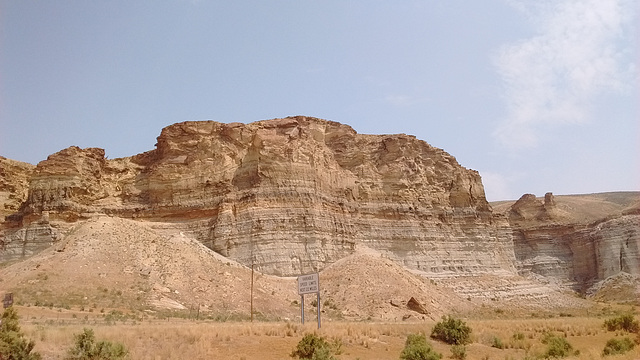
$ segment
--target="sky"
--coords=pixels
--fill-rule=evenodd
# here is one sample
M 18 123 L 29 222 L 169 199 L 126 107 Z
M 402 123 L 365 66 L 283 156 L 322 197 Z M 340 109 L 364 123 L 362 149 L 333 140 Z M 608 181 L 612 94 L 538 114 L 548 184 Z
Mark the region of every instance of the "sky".
M 480 171 L 488 201 L 516 199 L 528 192 L 542 197 L 548 191 L 557 195 L 640 190 L 640 94 L 638 22 L 640 3 L 634 0 L 397 0 L 248 1 L 166 0 L 60 1 L 0 0 L 0 156 L 34 164 L 69 146 L 104 148 L 109 158 L 127 157 L 153 149 L 162 127 L 191 119 L 249 123 L 254 121 L 298 115 L 311 116 L 344 123 L 365 134 L 411 134 L 453 155 L 463 167 Z

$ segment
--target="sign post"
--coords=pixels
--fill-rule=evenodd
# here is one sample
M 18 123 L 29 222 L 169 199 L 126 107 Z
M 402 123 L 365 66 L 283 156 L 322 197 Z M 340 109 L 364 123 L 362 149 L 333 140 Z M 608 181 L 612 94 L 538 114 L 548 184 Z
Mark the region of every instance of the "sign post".
M 6 293 L 3 300 L 3 306 L 5 309 L 13 305 L 13 293 Z
M 254 265 L 252 261 L 251 270 L 251 284 L 250 289 L 251 287 L 250 294 L 250 315 L 251 321 L 253 324 L 253 312 L 254 314 L 253 307 L 253 296 L 254 276 Z
M 298 282 L 298 292 L 301 297 L 301 321 L 304 325 L 304 295 L 311 293 L 317 293 L 317 305 L 318 327 L 319 329 L 321 326 L 320 296 L 319 285 L 319 273 L 314 273 L 312 274 L 302 275 L 297 278 Z

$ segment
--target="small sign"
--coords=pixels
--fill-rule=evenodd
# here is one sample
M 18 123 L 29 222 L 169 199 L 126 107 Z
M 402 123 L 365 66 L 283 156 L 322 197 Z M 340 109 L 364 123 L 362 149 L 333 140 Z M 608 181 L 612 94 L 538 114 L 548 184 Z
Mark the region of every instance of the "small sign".
M 3 305 L 5 309 L 13 305 L 13 293 L 6 293 L 3 300 Z
M 298 277 L 298 294 L 301 295 L 312 293 L 319 293 L 319 276 L 317 272 L 312 274 L 304 275 Z

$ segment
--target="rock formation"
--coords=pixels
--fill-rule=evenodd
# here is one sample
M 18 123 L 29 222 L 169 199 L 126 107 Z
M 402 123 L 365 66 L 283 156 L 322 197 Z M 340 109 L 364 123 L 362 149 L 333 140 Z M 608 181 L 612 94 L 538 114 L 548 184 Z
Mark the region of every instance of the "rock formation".
M 10 260 L 24 258 L 51 245 L 52 240 L 56 238 L 55 230 L 47 225 L 46 214 L 44 214 L 44 220 L 22 227 L 18 224 L 10 222 L 3 222 L 4 218 L 19 211 L 28 196 L 30 179 L 33 175 L 35 166 L 28 164 L 0 157 L 0 260 Z M 1 231 L 8 227 L 8 231 Z M 5 238 L 6 232 L 10 234 Z
M 544 203 L 531 194 L 524 194 L 508 211 L 510 222 L 513 229 L 514 247 L 518 268 L 521 273 L 539 275 L 550 281 L 566 285 L 578 291 L 584 292 L 597 282 L 622 272 L 635 276 L 640 276 L 640 217 L 634 207 L 613 216 L 588 222 L 567 221 L 566 211 L 557 208 L 552 194 L 546 193 Z
M 22 203 L 26 200 L 29 188 L 29 182 L 35 167 L 33 165 L 8 159 L 0 156 L 0 222 L 4 221 L 4 217 L 18 211 Z
M 224 256 L 267 274 L 290 276 L 322 269 L 361 248 L 373 249 L 386 259 L 432 277 L 487 274 L 531 275 L 583 291 L 594 283 L 621 272 L 639 275 L 639 213 L 636 209 L 607 218 L 597 217 L 588 222 L 575 221 L 572 211 L 549 192 L 543 201 L 528 193 L 503 213 L 493 211 L 486 199 L 479 173 L 465 168 L 446 152 L 410 135 L 363 135 L 346 125 L 319 119 L 300 116 L 245 124 L 204 121 L 176 123 L 163 129 L 153 150 L 127 158 L 108 160 L 103 149 L 70 147 L 52 155 L 34 167 L 0 157 L 0 200 L 5 221 L 0 223 L 0 261 L 22 258 L 52 245 L 60 247 L 74 223 L 103 214 L 146 222 L 152 227 L 178 230 Z
M 347 125 L 313 118 L 293 117 L 245 124 L 224 124 L 211 121 L 178 123 L 162 130 L 155 150 L 128 158 L 107 160 L 102 149 L 71 147 L 54 154 L 37 165 L 30 179 L 28 197 L 17 212 L 9 216 L 4 227 L 24 228 L 38 222 L 46 212 L 51 221 L 74 221 L 99 213 L 142 220 L 173 221 L 218 253 L 245 264 L 254 263 L 260 271 L 280 275 L 293 275 L 320 269 L 364 245 L 379 250 L 391 259 L 412 268 L 435 273 L 515 271 L 510 232 L 506 220 L 492 216 L 478 172 L 464 168 L 449 154 L 409 135 L 360 135 Z M 10 230 L 4 230 L 4 247 L 26 237 Z

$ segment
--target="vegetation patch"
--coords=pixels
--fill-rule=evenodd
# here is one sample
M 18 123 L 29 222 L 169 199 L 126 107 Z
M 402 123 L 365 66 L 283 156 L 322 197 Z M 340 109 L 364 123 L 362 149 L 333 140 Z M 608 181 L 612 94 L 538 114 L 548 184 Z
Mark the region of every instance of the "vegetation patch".
M 329 342 L 324 338 L 315 334 L 306 334 L 297 345 L 296 347 L 290 355 L 292 357 L 296 357 L 302 360 L 335 360 L 333 353 L 333 349 Z
M 466 346 L 464 345 L 453 345 L 451 348 L 452 358 L 454 359 L 461 360 L 465 360 L 467 355 L 466 350 Z
M 68 350 L 68 355 L 65 360 L 112 360 L 125 359 L 128 353 L 123 344 L 106 341 L 100 341 L 96 343 L 93 330 L 85 327 L 82 333 L 74 335 L 75 343 L 73 347 Z
M 603 351 L 603 356 L 621 354 L 625 353 L 631 350 L 635 347 L 635 343 L 628 337 L 622 338 L 613 338 L 607 341 Z
M 502 349 L 506 348 L 505 347 L 501 339 L 499 338 L 494 336 L 492 342 L 491 346 L 495 348 Z
M 30 339 L 26 339 L 19 325 L 17 312 L 11 305 L 3 313 L 0 322 L 0 359 L 41 360 L 41 354 L 32 351 L 35 345 L 34 341 Z
M 430 337 L 444 342 L 448 344 L 457 345 L 462 345 L 470 343 L 471 328 L 463 321 L 459 319 L 456 319 L 450 316 L 446 316 L 434 326 Z
M 546 333 L 542 339 L 542 343 L 547 345 L 547 348 L 543 356 L 545 358 L 561 358 L 566 357 L 570 355 L 578 355 L 579 352 L 573 350 L 573 346 L 563 337 L 557 336 L 550 333 Z
M 632 314 L 625 314 L 617 317 L 605 320 L 604 323 L 605 328 L 609 331 L 625 331 L 631 333 L 636 333 L 640 332 L 640 323 L 636 320 Z
M 442 358 L 442 354 L 435 352 L 432 347 L 428 342 L 425 335 L 419 334 L 409 334 L 406 340 L 405 345 L 400 356 L 400 359 L 405 360 L 438 360 Z

